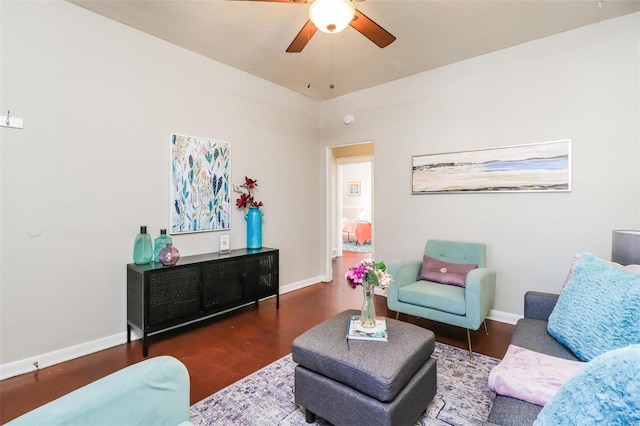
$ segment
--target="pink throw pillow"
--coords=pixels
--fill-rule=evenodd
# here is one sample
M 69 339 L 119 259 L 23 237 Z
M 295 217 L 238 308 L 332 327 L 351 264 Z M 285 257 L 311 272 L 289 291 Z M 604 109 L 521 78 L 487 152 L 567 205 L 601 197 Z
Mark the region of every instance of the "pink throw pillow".
M 462 287 L 466 287 L 466 275 L 472 270 L 477 268 L 478 264 L 463 264 L 451 263 L 438 260 L 425 255 L 423 259 L 423 265 L 418 280 L 424 280 L 446 284 L 454 285 Z

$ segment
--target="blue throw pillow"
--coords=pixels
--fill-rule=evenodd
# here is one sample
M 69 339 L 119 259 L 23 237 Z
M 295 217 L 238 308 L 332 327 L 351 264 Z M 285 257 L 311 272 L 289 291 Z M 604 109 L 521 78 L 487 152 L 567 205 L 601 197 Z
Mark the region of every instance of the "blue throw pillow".
M 571 278 L 562 291 L 548 321 L 548 333 L 569 349 L 582 361 L 588 361 L 607 351 L 633 344 L 640 344 L 640 275 L 619 268 L 588 253 L 584 253 L 573 273 Z
M 627 347 L 610 351 L 594 359 L 562 386 L 558 392 L 543 408 L 534 422 L 534 426 L 576 425 L 585 426 L 596 425 L 619 426 L 636 425 L 640 424 L 640 345 L 633 345 Z

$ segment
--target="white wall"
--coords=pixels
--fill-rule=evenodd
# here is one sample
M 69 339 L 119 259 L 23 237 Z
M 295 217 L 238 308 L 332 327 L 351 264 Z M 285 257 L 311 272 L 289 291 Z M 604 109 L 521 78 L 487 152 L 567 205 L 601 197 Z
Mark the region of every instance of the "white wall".
M 342 217 L 350 219 L 355 219 L 361 213 L 363 209 L 371 209 L 371 162 L 361 163 L 347 163 L 341 164 L 341 169 Z M 360 182 L 360 195 L 349 195 L 349 182 Z
M 572 253 L 588 251 L 605 258 L 610 256 L 611 231 L 615 229 L 640 229 L 640 69 L 640 15 L 636 13 L 472 59 L 321 103 L 322 138 L 327 147 L 370 139 L 375 142 L 374 207 L 376 222 L 376 258 L 387 262 L 410 258 L 420 259 L 426 239 L 433 238 L 485 242 L 488 246 L 488 264 L 498 272 L 497 293 L 494 310 L 521 315 L 523 293 L 528 290 L 559 291 L 568 270 Z M 569 193 L 507 193 L 410 195 L 410 161 L 412 155 L 496 147 L 550 141 L 572 138 L 573 191 Z M 348 113 L 356 117 L 354 124 L 345 127 L 341 118 Z
M 5 365 L 72 348 L 70 354 L 123 342 L 126 323 L 126 263 L 131 263 L 134 238 L 141 225 L 145 224 L 154 238 L 169 222 L 169 140 L 173 132 L 231 142 L 233 183 L 242 183 L 245 174 L 259 180 L 258 196 L 264 203 L 263 244 L 280 249 L 280 286 L 319 281 L 324 269 L 322 228 L 308 223 L 323 223 L 323 208 L 317 205 L 323 182 L 303 177 L 324 174 L 324 149 L 317 140 L 318 103 L 297 94 L 62 1 L 0 2 L 1 75 L 0 108 L 24 119 L 24 130 L 0 129 L 1 227 L 1 363 Z M 219 232 L 174 235 L 174 243 L 183 256 L 218 250 Z M 241 212 L 232 208 L 231 248 L 245 247 L 245 223 Z M 306 241 L 304 255 L 300 256 L 300 241 Z

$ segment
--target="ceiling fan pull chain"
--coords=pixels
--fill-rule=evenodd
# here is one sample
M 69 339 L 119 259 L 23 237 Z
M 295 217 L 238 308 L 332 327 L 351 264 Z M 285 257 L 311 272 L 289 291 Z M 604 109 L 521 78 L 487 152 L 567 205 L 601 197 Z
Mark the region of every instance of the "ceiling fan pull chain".
M 330 56 L 331 54 L 330 63 L 330 83 L 329 87 L 330 89 L 334 89 L 333 78 L 333 40 L 334 36 L 333 34 L 329 36 L 331 37 L 330 44 Z
M 308 90 L 311 86 L 310 81 L 310 45 L 307 49 L 307 82 L 308 80 L 307 86 Z M 310 37 L 310 31 L 311 30 L 307 29 L 307 44 L 309 43 Z

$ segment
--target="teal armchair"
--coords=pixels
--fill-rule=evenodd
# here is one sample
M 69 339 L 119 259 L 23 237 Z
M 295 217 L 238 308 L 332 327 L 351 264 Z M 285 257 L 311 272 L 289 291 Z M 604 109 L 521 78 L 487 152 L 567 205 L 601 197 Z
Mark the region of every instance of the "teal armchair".
M 495 293 L 496 272 L 486 267 L 486 245 L 478 243 L 458 242 L 439 240 L 428 240 L 423 254 L 444 262 L 462 264 L 477 264 L 478 268 L 472 270 L 466 275 L 466 287 L 458 286 L 416 279 L 420 276 L 423 259 L 388 264 L 387 268 L 394 280 L 387 290 L 387 305 L 390 310 L 397 312 L 396 319 L 402 313 L 456 326 L 466 329 L 469 348 L 469 356 L 473 359 L 470 330 L 478 330 L 482 322 L 487 333 L 485 318 L 493 306 Z

